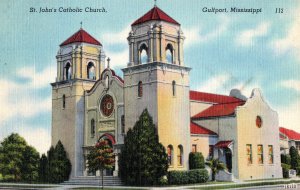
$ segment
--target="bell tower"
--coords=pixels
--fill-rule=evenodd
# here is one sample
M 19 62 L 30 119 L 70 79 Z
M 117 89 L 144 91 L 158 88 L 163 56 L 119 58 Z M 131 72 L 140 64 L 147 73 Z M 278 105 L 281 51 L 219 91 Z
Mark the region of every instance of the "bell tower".
M 61 44 L 56 57 L 57 61 L 57 73 L 56 82 L 52 83 L 52 141 L 51 143 L 54 147 L 60 139 L 65 148 L 72 165 L 71 177 L 76 176 L 82 176 L 83 174 L 84 163 L 83 158 L 83 145 L 84 113 L 84 94 L 86 90 L 90 90 L 97 80 L 99 79 L 104 68 L 105 55 L 101 43 L 85 31 L 85 30 L 81 28 L 79 30 Z
M 126 130 L 133 127 L 138 118 L 144 109 L 147 109 L 152 117 L 157 128 L 159 140 L 167 150 L 169 158 L 169 166 L 170 170 L 175 170 L 188 169 L 188 155 L 190 151 L 190 130 L 189 97 L 189 76 L 190 68 L 184 66 L 183 49 L 184 36 L 179 23 L 172 18 L 155 5 L 150 11 L 132 23 L 130 32 L 128 37 L 129 49 L 129 62 L 126 68 L 122 69 L 124 73 L 124 90 L 125 124 Z

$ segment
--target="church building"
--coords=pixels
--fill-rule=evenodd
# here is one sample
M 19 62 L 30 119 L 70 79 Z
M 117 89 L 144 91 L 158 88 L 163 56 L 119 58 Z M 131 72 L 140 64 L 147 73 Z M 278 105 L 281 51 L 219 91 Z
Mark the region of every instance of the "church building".
M 240 94 L 238 90 L 232 90 L 229 96 L 194 91 L 190 90 L 189 76 L 191 69 L 185 65 L 183 44 L 185 38 L 180 24 L 155 5 L 150 11 L 132 23 L 128 37 L 129 53 L 129 60 L 123 60 L 128 64 L 122 69 L 123 77 L 118 76 L 111 67 L 110 59 L 106 57 L 102 44 L 82 28 L 62 43 L 57 54 L 57 74 L 56 81 L 52 84 L 52 146 L 61 140 L 71 161 L 72 167 L 71 177 L 95 175 L 87 172 L 86 160 L 89 149 L 98 141 L 105 138 L 113 148 L 116 155 L 116 163 L 113 171 L 107 171 L 106 175 L 118 176 L 118 155 L 124 142 L 124 136 L 130 127 L 132 128 L 143 110 L 147 109 L 152 117 L 158 133 L 160 143 L 166 148 L 169 162 L 169 170 L 188 170 L 188 156 L 190 152 L 201 152 L 206 159 L 213 158 L 218 158 L 224 162 L 228 169 L 227 175 L 234 179 L 250 179 L 281 178 L 278 118 L 277 113 L 268 106 L 258 89 L 253 90 L 251 98 L 247 98 Z

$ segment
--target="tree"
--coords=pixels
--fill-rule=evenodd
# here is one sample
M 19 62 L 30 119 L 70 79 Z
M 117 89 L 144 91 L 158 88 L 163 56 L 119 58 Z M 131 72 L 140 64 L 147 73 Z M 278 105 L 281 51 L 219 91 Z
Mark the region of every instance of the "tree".
M 23 181 L 30 182 L 30 183 L 34 182 L 38 180 L 39 162 L 40 156 L 39 158 L 39 153 L 32 147 L 27 145 L 23 154 L 22 162 L 21 167 L 21 177 Z
M 113 149 L 109 146 L 107 141 L 106 140 L 102 140 L 98 142 L 97 142 L 95 146 L 91 149 L 87 157 L 88 161 L 88 168 L 89 172 L 95 172 L 100 169 L 102 181 L 102 190 L 104 185 L 103 182 L 103 171 L 106 169 L 112 169 L 113 167 L 115 162 L 115 158 L 113 153 Z
M 44 154 L 43 153 L 40 159 L 39 166 L 40 164 L 39 171 L 39 181 L 42 182 L 48 182 L 47 174 L 49 173 L 47 173 L 48 165 L 47 167 L 48 163 L 48 160 L 46 155 Z
M 212 174 L 212 181 L 215 181 L 215 175 L 220 171 L 225 169 L 227 167 L 218 159 L 213 158 L 209 160 L 205 163 L 211 168 Z
M 47 158 L 46 173 L 46 182 L 50 183 L 52 178 L 51 179 L 52 175 L 51 175 L 52 173 L 52 169 L 55 167 L 52 167 L 54 158 L 54 152 L 55 150 L 53 146 L 51 146 L 49 150 L 47 152 Z
M 38 163 L 39 155 L 37 151 L 32 147 L 28 146 L 24 138 L 15 133 L 13 133 L 2 141 L 0 148 L 0 172 L 3 176 L 3 180 L 8 181 L 27 181 L 31 182 L 37 180 Z
M 197 152 L 191 152 L 189 155 L 189 166 L 190 170 L 194 169 L 198 169 L 205 168 L 205 163 L 204 158 L 202 154 L 203 153 Z
M 166 151 L 162 144 L 158 140 L 158 136 L 156 133 L 156 129 L 152 119 L 146 108 L 142 113 L 132 129 L 129 129 L 124 140 L 124 145 L 121 152 L 119 162 L 120 175 L 122 180 L 129 185 L 154 185 L 159 184 L 159 179 L 166 175 L 167 175 L 168 163 Z
M 286 165 L 291 165 L 291 158 L 289 154 L 281 154 L 281 163 L 288 164 Z
M 71 170 L 71 165 L 70 161 L 67 156 L 67 154 L 61 141 L 60 142 L 59 140 L 54 149 L 52 146 L 48 152 L 48 178 L 48 179 L 50 183 L 60 183 L 64 181 L 68 180 Z
M 300 158 L 299 157 L 298 151 L 293 145 L 290 149 L 291 164 L 291 168 L 295 170 L 300 166 L 299 163 Z

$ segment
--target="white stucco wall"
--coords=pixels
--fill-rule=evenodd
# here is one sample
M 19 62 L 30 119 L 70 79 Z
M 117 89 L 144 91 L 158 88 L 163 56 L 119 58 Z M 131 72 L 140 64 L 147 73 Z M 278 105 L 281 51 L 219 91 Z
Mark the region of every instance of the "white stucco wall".
M 279 135 L 278 118 L 277 112 L 271 109 L 264 100 L 259 90 L 255 89 L 252 93 L 252 95 L 243 106 L 238 107 L 236 111 L 237 123 L 238 126 L 237 131 L 238 137 L 237 141 L 238 149 L 238 178 L 246 180 L 247 179 L 257 179 L 278 178 L 282 178 L 282 173 L 280 157 Z M 263 154 L 264 160 L 263 164 L 258 164 L 257 145 L 263 145 Z M 252 145 L 252 164 L 248 164 L 247 160 L 247 156 L 246 147 L 247 143 Z M 269 162 L 268 148 L 269 144 L 273 146 L 273 162 L 271 165 Z M 262 125 L 259 129 L 256 124 L 256 117 L 259 116 L 262 118 Z

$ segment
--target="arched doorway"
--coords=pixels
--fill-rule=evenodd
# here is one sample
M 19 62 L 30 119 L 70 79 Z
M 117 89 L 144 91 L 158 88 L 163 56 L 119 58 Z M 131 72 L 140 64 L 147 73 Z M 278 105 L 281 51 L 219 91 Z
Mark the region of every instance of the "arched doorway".
M 114 148 L 113 145 L 115 145 L 116 141 L 115 143 L 115 139 L 114 135 L 107 133 L 106 133 L 101 136 L 100 137 L 98 141 L 104 140 L 108 142 L 108 144 L 112 149 Z M 107 170 L 107 169 L 103 172 L 105 176 L 113 176 L 113 171 L 115 170 L 115 166 L 111 169 Z
M 232 154 L 231 149 L 227 148 L 224 148 L 225 158 L 226 162 L 226 166 L 229 172 L 232 173 Z

